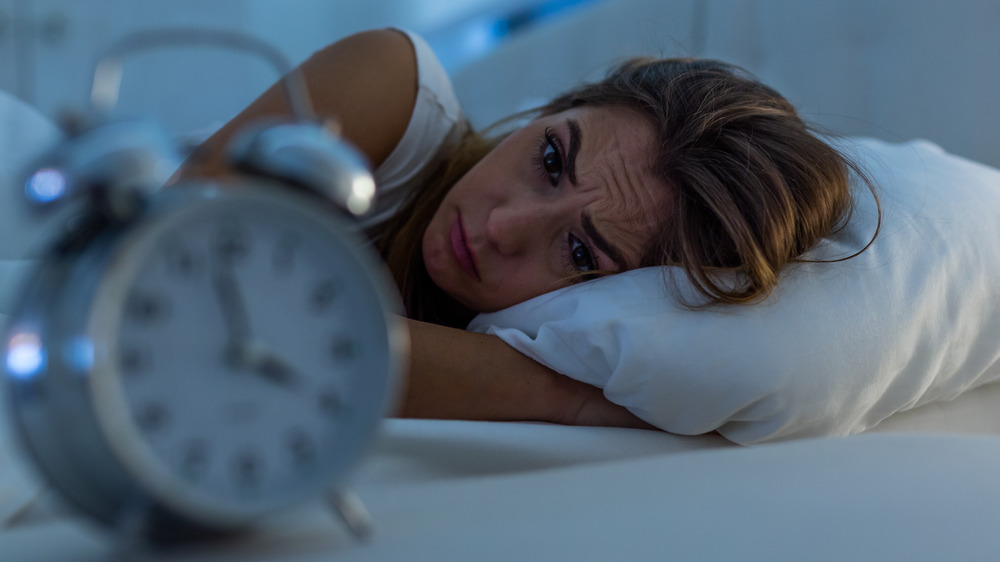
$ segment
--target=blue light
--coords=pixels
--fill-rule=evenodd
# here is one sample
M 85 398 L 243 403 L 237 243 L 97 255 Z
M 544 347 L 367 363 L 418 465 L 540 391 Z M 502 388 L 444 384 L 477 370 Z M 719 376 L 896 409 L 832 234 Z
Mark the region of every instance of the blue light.
M 502 2 L 492 0 L 496 8 L 487 11 L 486 15 L 477 15 L 440 26 L 435 29 L 425 29 L 423 35 L 439 58 L 448 73 L 453 74 L 493 51 L 511 37 L 546 22 L 569 15 L 573 10 L 597 2 L 597 0 L 523 0 L 510 7 L 504 7 Z
M 63 347 L 63 361 L 70 367 L 81 373 L 86 374 L 90 372 L 93 367 L 95 354 L 93 342 L 89 338 L 83 337 L 76 337 L 67 342 Z
M 13 335 L 10 339 L 7 347 L 6 362 L 7 372 L 16 377 L 26 379 L 36 375 L 45 365 L 46 360 L 45 353 L 40 337 L 36 334 L 31 332 L 21 332 Z
M 25 187 L 26 195 L 33 201 L 39 203 L 47 203 L 55 200 L 61 197 L 65 194 L 67 187 L 67 183 L 65 175 L 60 170 L 52 168 L 44 168 L 34 173 L 27 181 Z

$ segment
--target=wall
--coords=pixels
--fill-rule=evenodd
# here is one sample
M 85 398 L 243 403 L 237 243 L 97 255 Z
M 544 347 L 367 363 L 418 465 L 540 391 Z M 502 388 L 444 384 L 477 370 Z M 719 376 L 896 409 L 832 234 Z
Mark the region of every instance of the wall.
M 544 100 L 584 79 L 600 77 L 608 65 L 629 55 L 640 54 L 674 55 L 679 54 L 692 55 L 697 44 L 695 34 L 698 11 L 694 0 L 609 0 L 581 8 L 556 21 L 527 31 L 511 39 L 482 60 L 456 73 L 454 79 L 457 92 L 474 125 L 485 126 L 514 112 L 536 106 Z
M 314 51 L 350 33 L 366 28 L 397 26 L 427 34 L 488 13 L 538 4 L 538 0 L 280 0 L 0 0 L 0 89 L 11 92 L 53 118 L 66 109 L 86 107 L 94 65 L 101 53 L 125 35 L 155 28 L 170 27 L 224 29 L 248 33 L 269 42 L 294 62 L 301 62 Z M 272 69 L 262 62 L 239 54 L 196 46 L 188 46 L 143 53 L 127 59 L 118 113 L 153 113 L 178 133 L 208 128 L 231 117 L 277 78 Z
M 874 136 L 890 140 L 924 137 L 941 144 L 946 150 L 1000 167 L 1000 65 L 995 61 L 1000 52 L 1000 3 L 995 0 L 965 0 L 941 3 L 931 0 L 839 0 L 835 2 L 797 2 L 789 0 L 709 0 L 705 55 L 729 60 L 745 66 L 787 96 L 811 120 L 847 134 Z
M 786 95 L 808 119 L 837 132 L 896 140 L 918 137 L 929 138 L 953 152 L 1000 167 L 1000 66 L 994 61 L 1000 50 L 1000 2 L 989 0 L 939 2 L 932 0 L 840 0 L 836 2 L 779 0 L 612 0 L 596 5 L 563 20 L 515 38 L 483 62 L 456 75 L 456 87 L 475 124 L 482 125 L 550 96 L 625 56 L 640 54 L 713 57 L 740 64 Z
M 597 77 L 611 62 L 635 54 L 711 56 L 741 64 L 784 93 L 811 120 L 845 134 L 872 135 L 888 139 L 928 137 L 951 151 L 1000 167 L 1000 68 L 994 60 L 1000 52 L 1000 2 L 996 0 L 837 0 L 595 0 L 548 23 L 516 35 L 485 61 L 454 71 L 456 88 L 475 124 L 482 125 L 547 98 L 586 77 Z M 538 0 L 366 0 L 33 0 L 0 0 L 0 89 L 20 92 L 50 117 L 66 106 L 80 106 L 85 101 L 95 54 L 126 31 L 165 25 L 196 25 L 246 30 L 278 45 L 292 60 L 299 61 L 332 40 L 362 28 L 396 25 L 411 28 L 436 41 L 439 31 L 502 7 L 511 10 Z M 153 110 L 179 132 L 205 127 L 230 117 L 275 78 L 272 71 L 259 63 L 224 54 L 190 51 L 186 59 L 165 53 L 137 59 L 125 77 L 123 111 Z M 441 53 L 446 60 L 468 61 L 469 52 Z

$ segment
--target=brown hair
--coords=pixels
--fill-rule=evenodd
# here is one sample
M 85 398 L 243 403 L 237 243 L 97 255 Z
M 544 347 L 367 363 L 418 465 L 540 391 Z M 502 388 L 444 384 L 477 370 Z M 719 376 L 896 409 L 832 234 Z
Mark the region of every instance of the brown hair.
M 779 272 L 832 232 L 845 225 L 854 206 L 848 177 L 853 173 L 878 197 L 864 172 L 820 139 L 784 97 L 733 65 L 711 60 L 634 58 L 615 68 L 600 82 L 582 85 L 560 96 L 538 110 L 543 116 L 581 106 L 620 107 L 636 110 L 653 124 L 657 135 L 652 173 L 667 186 L 669 202 L 660 230 L 647 244 L 639 266 L 679 265 L 703 300 L 688 306 L 703 306 L 719 303 L 752 303 L 765 297 L 777 284 Z M 473 312 L 450 308 L 449 299 L 430 282 L 422 265 L 421 244 L 423 233 L 448 189 L 498 142 L 470 132 L 433 181 L 412 196 L 397 215 L 374 232 L 377 245 L 395 277 L 411 317 L 463 326 Z
M 602 82 L 581 86 L 553 100 L 541 110 L 548 115 L 579 106 L 624 106 L 645 115 L 655 128 L 659 147 L 652 170 L 669 189 L 669 213 L 657 235 L 648 243 L 639 266 L 674 265 L 681 267 L 696 290 L 704 297 L 703 306 L 718 303 L 753 303 L 765 297 L 777 284 L 779 272 L 828 235 L 846 225 L 854 205 L 848 176 L 852 173 L 878 196 L 863 170 L 818 138 L 786 99 L 738 67 L 714 60 L 634 58 L 615 68 Z
M 422 251 L 422 241 L 424 233 L 445 196 L 455 183 L 500 142 L 501 138 L 490 138 L 477 133 L 469 128 L 462 138 L 456 150 L 445 158 L 423 186 L 411 192 L 398 211 L 388 220 L 369 229 L 368 234 L 381 254 L 400 291 L 407 314 L 411 318 L 456 327 L 464 327 L 475 314 L 452 299 L 431 281 L 424 265 Z

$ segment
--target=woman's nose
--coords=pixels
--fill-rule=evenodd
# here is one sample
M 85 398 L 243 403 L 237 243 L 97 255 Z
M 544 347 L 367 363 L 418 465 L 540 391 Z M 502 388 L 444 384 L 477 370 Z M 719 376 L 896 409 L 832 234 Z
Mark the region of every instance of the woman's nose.
M 551 221 L 545 208 L 536 201 L 524 201 L 519 203 L 511 202 L 495 208 L 489 214 L 486 227 L 486 235 L 489 241 L 503 254 L 511 255 L 523 252 L 528 248 L 532 241 L 544 239 L 547 224 Z

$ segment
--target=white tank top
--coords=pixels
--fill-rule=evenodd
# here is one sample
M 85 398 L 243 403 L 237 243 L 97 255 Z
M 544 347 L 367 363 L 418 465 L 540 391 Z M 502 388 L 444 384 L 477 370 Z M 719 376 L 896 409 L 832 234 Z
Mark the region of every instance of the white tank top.
M 413 46 L 416 56 L 418 79 L 418 91 L 412 115 L 404 134 L 398 144 L 386 159 L 373 173 L 378 189 L 375 211 L 363 221 L 366 226 L 381 222 L 393 214 L 412 189 L 427 179 L 427 174 L 433 171 L 444 155 L 457 146 L 468 125 L 464 119 L 450 80 L 440 62 L 427 43 L 419 36 L 409 31 L 398 30 L 407 35 Z

